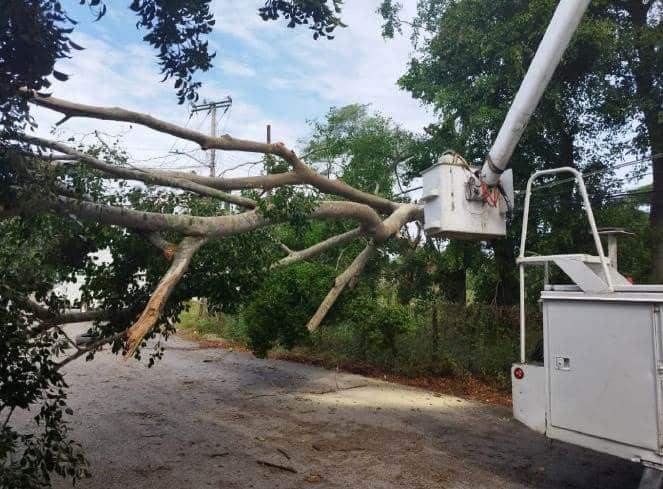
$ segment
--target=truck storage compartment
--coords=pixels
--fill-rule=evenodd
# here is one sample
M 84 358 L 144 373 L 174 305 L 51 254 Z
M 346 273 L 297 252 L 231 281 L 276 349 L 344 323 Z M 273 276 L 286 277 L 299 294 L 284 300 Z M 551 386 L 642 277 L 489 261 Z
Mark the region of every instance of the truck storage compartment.
M 659 434 L 659 388 L 655 342 L 658 336 L 657 305 L 650 302 L 624 302 L 616 300 L 574 300 L 554 299 L 554 292 L 547 292 L 543 301 L 544 313 L 546 362 L 549 388 L 549 426 L 658 452 L 660 447 Z

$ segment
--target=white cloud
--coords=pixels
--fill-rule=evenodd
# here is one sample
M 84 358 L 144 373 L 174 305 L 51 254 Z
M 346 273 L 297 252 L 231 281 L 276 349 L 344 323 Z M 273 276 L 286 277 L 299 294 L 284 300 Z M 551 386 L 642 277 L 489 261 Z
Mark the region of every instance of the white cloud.
M 227 75 L 231 75 L 243 77 L 252 77 L 256 75 L 256 71 L 251 67 L 247 65 L 237 61 L 230 59 L 225 58 L 219 63 L 223 73 Z
M 273 124 L 273 138 L 294 145 L 309 132 L 306 119 L 321 118 L 332 104 L 338 106 L 356 102 L 371 103 L 373 108 L 391 116 L 405 127 L 417 131 L 433 118 L 395 84 L 404 71 L 411 51 L 408 36 L 385 42 L 380 36 L 380 20 L 375 12 L 379 0 L 346 2 L 343 18 L 350 27 L 336 31 L 336 39 L 313 41 L 311 32 L 304 27 L 288 30 L 282 21 L 265 23 L 258 17 L 256 6 L 263 0 L 216 0 L 214 5 L 217 22 L 210 44 L 219 52 L 216 61 L 217 67 L 205 76 L 201 96 L 210 99 L 232 95 L 234 102 L 231 112 L 220 120 L 219 130 L 241 138 L 264 140 L 266 124 Z M 120 106 L 146 112 L 172 122 L 207 131 L 209 122 L 203 120 L 205 114 L 198 114 L 189 120 L 189 107 L 176 104 L 172 83 L 160 83 L 159 71 L 152 49 L 143 43 L 127 43 L 121 34 L 103 31 L 101 36 L 77 34 L 76 41 L 87 49 L 57 67 L 72 76 L 66 83 L 54 82 L 53 95 L 84 103 L 107 106 Z M 58 136 L 63 139 L 72 134 L 93 143 L 92 129 L 98 129 L 109 134 L 122 134 L 122 142 L 136 159 L 148 164 L 172 167 L 192 165 L 194 160 L 183 156 L 167 156 L 171 149 L 192 150 L 195 146 L 144 128 L 111 122 L 71 119 L 59 129 Z M 60 115 L 39 109 L 36 113 L 41 125 L 39 132 L 44 135 Z M 228 154 L 220 157 L 226 167 L 254 159 L 255 155 Z M 416 0 L 405 1 L 405 9 L 413 9 Z M 134 28 L 127 9 L 127 29 Z M 202 151 L 191 154 L 204 160 Z
M 236 38 L 256 57 L 266 55 L 270 63 L 263 68 L 267 76 L 267 86 L 283 97 L 290 95 L 301 99 L 302 94 L 331 105 L 342 105 L 356 102 L 372 104 L 375 109 L 390 115 L 408 129 L 418 131 L 432 120 L 432 115 L 408 94 L 398 89 L 396 82 L 405 71 L 410 55 L 409 31 L 392 40 L 383 40 L 381 36 L 381 20 L 376 12 L 379 0 L 345 2 L 342 18 L 349 27 L 335 30 L 335 39 L 314 41 L 310 30 L 303 26 L 293 29 L 285 29 L 283 21 L 265 23 L 257 16 L 255 6 L 260 3 L 250 0 L 240 3 L 229 0 L 216 0 L 215 4 L 219 30 Z M 405 0 L 403 4 L 403 18 L 409 18 L 415 14 L 416 0 Z

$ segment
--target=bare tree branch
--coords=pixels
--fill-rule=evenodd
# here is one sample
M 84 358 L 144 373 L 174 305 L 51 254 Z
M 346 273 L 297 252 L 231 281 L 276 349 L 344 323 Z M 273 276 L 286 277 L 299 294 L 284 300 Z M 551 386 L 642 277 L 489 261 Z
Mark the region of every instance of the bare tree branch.
M 214 149 L 251 152 L 270 154 L 276 154 L 276 144 L 266 143 L 237 139 L 227 135 L 216 137 L 197 131 L 166 122 L 147 114 L 115 107 L 101 107 L 76 103 L 50 96 L 42 96 L 35 91 L 23 90 L 30 94 L 32 103 L 61 113 L 69 118 L 77 117 L 133 123 L 141 125 L 163 133 L 194 142 L 200 145 L 202 149 Z
M 118 339 L 124 337 L 127 333 L 127 329 L 96 341 L 83 348 L 78 349 L 77 352 L 64 359 L 56 364 L 57 368 L 61 368 L 80 357 L 87 354 L 91 352 L 99 349 L 105 345 L 113 342 Z
M 357 228 L 345 233 L 331 237 L 306 249 L 299 251 L 285 250 L 288 252 L 288 256 L 274 263 L 271 268 L 277 268 L 287 266 L 291 264 L 313 258 L 328 250 L 353 240 L 362 235 L 361 228 Z
M 106 163 L 92 156 L 58 142 L 24 134 L 19 134 L 18 139 L 42 147 L 53 149 L 74 157 L 89 166 L 112 176 L 132 180 L 137 180 L 149 184 L 166 186 L 183 189 L 203 195 L 217 198 L 243 207 L 256 208 L 256 201 L 242 196 L 234 195 L 215 189 L 193 181 L 186 177 L 186 173 L 174 176 L 166 172 L 147 169 L 134 169 Z
M 348 268 L 340 275 L 336 279 L 334 285 L 330 290 L 325 298 L 307 324 L 307 329 L 312 332 L 316 330 L 322 322 L 338 298 L 346 287 L 357 279 L 376 248 L 375 244 L 372 240 L 361 253 L 356 257 Z
M 185 237 L 179 245 L 169 269 L 163 277 L 152 294 L 143 312 L 139 318 L 127 331 L 127 351 L 124 358 L 130 358 L 137 350 L 145 336 L 157 322 L 173 290 L 187 270 L 193 257 L 200 247 L 207 241 L 203 238 Z
M 43 96 L 34 91 L 25 90 L 31 95 L 31 101 L 35 104 L 61 113 L 68 117 L 84 117 L 134 123 L 199 144 L 202 149 L 214 149 L 261 153 L 279 156 L 292 165 L 294 172 L 280 174 L 230 179 L 218 179 L 214 177 L 189 178 L 206 186 L 223 190 L 246 188 L 263 188 L 294 184 L 308 183 L 323 192 L 344 197 L 350 200 L 368 205 L 382 212 L 389 213 L 398 208 L 399 204 L 379 196 L 358 190 L 339 180 L 331 180 L 317 173 L 307 165 L 291 150 L 282 143 L 268 143 L 238 139 L 227 135 L 216 137 L 163 121 L 147 114 L 119 108 L 100 107 L 75 103 L 49 96 Z M 208 179 L 216 180 L 217 184 L 213 185 Z M 176 172 L 186 176 L 186 173 Z
M 244 233 L 270 225 L 272 221 L 254 210 L 241 213 L 221 216 L 202 217 L 178 214 L 168 214 L 140 211 L 96 203 L 82 201 L 59 195 L 51 204 L 53 209 L 65 215 L 73 214 L 79 219 L 111 225 L 117 225 L 137 230 L 151 232 L 158 231 L 177 231 L 189 236 L 216 238 Z M 343 201 L 323 201 L 310 213 L 309 218 L 330 219 L 358 219 L 366 233 L 382 237 L 389 229 L 383 225 L 378 214 L 369 206 L 353 202 Z
M 55 325 L 91 321 L 104 318 L 108 315 L 108 311 L 102 310 L 92 310 L 84 312 L 70 312 L 64 313 L 54 312 L 38 303 L 27 298 L 20 301 L 20 305 L 34 314 L 39 319 L 46 322 L 51 325 Z

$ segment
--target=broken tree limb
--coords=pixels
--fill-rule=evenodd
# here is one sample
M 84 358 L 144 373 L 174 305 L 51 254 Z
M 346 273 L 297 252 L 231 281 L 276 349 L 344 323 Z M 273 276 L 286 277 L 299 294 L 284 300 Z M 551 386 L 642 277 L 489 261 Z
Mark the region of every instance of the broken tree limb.
M 76 195 L 73 189 L 61 188 L 43 198 L 32 212 L 54 211 L 78 221 L 91 221 L 100 224 L 118 226 L 147 235 L 147 239 L 161 249 L 171 262 L 171 267 L 159 284 L 139 319 L 130 330 L 129 348 L 132 354 L 156 323 L 173 288 L 185 272 L 196 249 L 209 239 L 217 239 L 249 232 L 284 221 L 282 217 L 269 218 L 255 209 L 255 201 L 274 188 L 293 185 L 313 187 L 323 194 L 340 196 L 338 200 L 321 200 L 306 217 L 312 219 L 354 220 L 360 225 L 357 229 L 326 240 L 302 251 L 285 250 L 287 256 L 273 266 L 279 266 L 311 258 L 335 246 L 364 235 L 371 240 L 368 246 L 337 279 L 308 326 L 312 330 L 319 326 L 343 290 L 355 282 L 375 249 L 388 239 L 398 235 L 405 223 L 422 219 L 422 209 L 417 205 L 391 201 L 374 193 L 364 192 L 340 180 L 319 174 L 285 144 L 243 140 L 227 135 L 215 137 L 161 120 L 147 114 L 113 107 L 98 107 L 71 102 L 25 90 L 33 103 L 61 113 L 67 119 L 77 117 L 129 122 L 197 143 L 201 148 L 261 153 L 278 157 L 291 167 L 284 173 L 237 178 L 207 177 L 188 173 L 114 165 L 56 142 L 23 135 L 23 141 L 48 147 L 114 178 L 139 180 L 147 183 L 181 189 L 226 200 L 250 209 L 244 212 L 206 217 L 190 215 L 139 211 L 130 207 L 112 206 Z M 160 233 L 178 232 L 187 237 L 177 247 L 165 241 Z M 245 189 L 258 190 L 259 197 L 253 200 L 225 192 Z M 0 210 L 0 216 L 7 212 Z
M 176 125 L 156 118 L 148 114 L 116 107 L 106 107 L 94 106 L 72 102 L 54 97 L 41 95 L 35 91 L 26 89 L 22 90 L 31 97 L 31 102 L 39 106 L 53 110 L 71 118 L 76 117 L 132 123 L 141 125 L 163 133 L 194 142 L 200 145 L 202 149 L 216 149 L 274 154 L 275 144 L 255 142 L 237 139 L 227 135 L 214 137 L 204 133 Z
M 60 196 L 47 203 L 51 209 L 66 215 L 73 215 L 82 220 L 111 225 L 118 225 L 135 230 L 148 232 L 161 231 L 177 231 L 189 236 L 216 238 L 244 233 L 273 224 L 271 220 L 263 216 L 256 210 L 247 211 L 242 213 L 208 217 L 201 217 L 182 214 L 165 214 L 153 212 L 141 211 Z M 368 205 L 346 201 L 321 201 L 309 215 L 310 218 L 327 219 L 356 219 L 360 221 L 365 232 L 372 235 L 384 236 L 388 229 L 383 226 L 380 216 Z
M 16 299 L 23 308 L 31 312 L 39 319 L 54 325 L 90 321 L 101 319 L 108 315 L 108 311 L 102 310 L 92 310 L 84 312 L 71 312 L 63 313 L 55 312 L 28 298 L 20 300 Z
M 340 295 L 346 287 L 357 279 L 375 250 L 376 246 L 372 240 L 365 248 L 353 261 L 347 269 L 340 275 L 335 280 L 334 286 L 330 290 L 325 298 L 307 324 L 307 329 L 312 332 L 316 330 L 322 322 Z
M 346 243 L 360 237 L 362 234 L 361 228 L 357 228 L 345 233 L 331 237 L 306 249 L 298 251 L 287 249 L 288 256 L 274 263 L 270 268 L 277 268 L 285 266 L 301 261 L 307 260 L 315 257 L 328 250 Z
M 145 233 L 139 233 L 150 243 L 161 250 L 167 260 L 172 261 L 173 258 L 177 250 L 177 245 L 165 239 L 160 233 L 156 232 L 149 232 Z
M 193 257 L 198 250 L 207 240 L 203 238 L 185 237 L 180 243 L 174 256 L 170 267 L 155 289 L 140 317 L 127 331 L 127 350 L 125 354 L 125 359 L 133 356 L 143 339 L 156 323 L 161 315 L 163 309 L 173 290 L 187 270 Z

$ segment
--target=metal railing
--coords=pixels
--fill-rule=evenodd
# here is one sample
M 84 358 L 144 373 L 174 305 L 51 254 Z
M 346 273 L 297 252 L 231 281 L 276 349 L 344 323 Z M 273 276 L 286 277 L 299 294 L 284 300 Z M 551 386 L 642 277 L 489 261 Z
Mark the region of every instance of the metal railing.
M 532 189 L 532 185 L 535 180 L 541 176 L 558 174 L 563 173 L 571 173 L 574 177 L 579 190 L 582 196 L 585 209 L 595 245 L 603 271 L 608 290 L 613 293 L 614 289 L 613 282 L 596 224 L 586 188 L 583 178 L 582 173 L 575 169 L 570 167 L 561 167 L 555 169 L 543 170 L 535 172 L 529 179 L 527 183 L 526 190 L 520 247 L 518 259 L 519 265 L 520 293 L 520 356 L 521 363 L 526 363 L 525 334 L 526 319 L 525 300 L 525 262 L 524 262 L 526 246 L 529 212 Z

